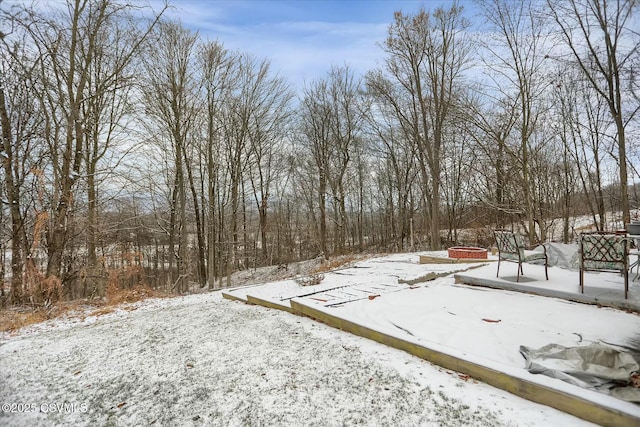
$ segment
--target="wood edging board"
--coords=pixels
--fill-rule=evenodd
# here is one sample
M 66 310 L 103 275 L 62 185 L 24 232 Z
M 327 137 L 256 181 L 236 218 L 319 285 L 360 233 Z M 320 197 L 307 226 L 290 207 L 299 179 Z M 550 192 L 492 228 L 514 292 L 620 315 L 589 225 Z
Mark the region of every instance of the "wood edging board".
M 444 368 L 468 375 L 473 378 L 528 400 L 548 406 L 593 423 L 609 427 L 627 427 L 640 424 L 640 418 L 580 397 L 534 382 L 511 376 L 505 373 L 414 343 L 389 335 L 310 307 L 294 300 L 290 300 L 291 308 L 248 295 L 246 300 L 227 294 L 222 293 L 224 298 L 284 311 L 316 320 L 338 329 L 357 335 L 406 352 Z
M 512 376 L 500 371 L 404 340 L 329 314 L 292 300 L 291 305 L 292 313 L 308 317 L 331 326 L 403 351 L 447 369 L 468 375 L 473 378 L 531 401 L 551 407 L 585 420 L 604 426 L 617 427 L 627 427 L 640 424 L 640 418 L 604 405 L 534 382 Z
M 494 262 L 497 260 L 491 259 L 486 259 L 464 258 L 448 258 L 431 256 L 419 255 L 419 264 L 453 264 L 476 263 L 485 263 Z
M 253 296 L 247 295 L 247 302 L 250 304 L 263 306 L 269 308 L 280 310 L 290 313 L 297 314 L 293 312 L 292 308 L 285 305 L 279 304 Z
M 582 294 L 578 294 L 555 290 L 546 289 L 542 290 L 529 286 L 525 283 L 516 283 L 512 282 L 504 283 L 493 279 L 479 278 L 466 275 L 462 273 L 456 273 L 454 276 L 455 283 L 470 286 L 480 287 L 511 291 L 544 297 L 557 298 L 578 303 L 601 306 L 638 313 L 640 313 L 640 304 L 630 299 L 622 300 L 617 300 L 606 298 L 595 298 Z
M 222 297 L 225 299 L 247 303 L 248 303 L 248 300 L 244 298 L 239 297 L 225 292 L 222 292 Z

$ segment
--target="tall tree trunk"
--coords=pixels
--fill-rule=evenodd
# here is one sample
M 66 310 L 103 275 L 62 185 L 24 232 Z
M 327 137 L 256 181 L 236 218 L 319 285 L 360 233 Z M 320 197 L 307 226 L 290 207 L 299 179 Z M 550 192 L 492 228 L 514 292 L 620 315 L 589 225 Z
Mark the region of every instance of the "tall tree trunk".
M 323 172 L 321 172 L 319 178 L 319 205 L 320 215 L 319 219 L 320 237 L 320 248 L 323 256 L 328 258 L 329 255 L 327 249 L 327 237 L 326 214 L 326 197 L 327 185 L 326 178 Z
M 188 287 L 188 282 L 187 278 L 189 273 L 188 269 L 190 265 L 188 236 L 189 234 L 186 210 L 186 195 L 184 175 L 184 166 L 182 160 L 182 152 L 184 149 L 182 142 L 176 142 L 176 170 L 178 197 L 179 216 L 178 220 L 179 226 L 179 254 L 177 262 L 177 271 L 178 277 L 176 287 L 178 292 L 182 293 L 187 291 Z
M 15 304 L 21 303 L 23 296 L 23 276 L 26 254 L 26 242 L 24 238 L 24 222 L 21 214 L 20 189 L 15 180 L 12 165 L 14 161 L 14 155 L 12 147 L 12 138 L 11 123 L 6 106 L 4 88 L 0 82 L 0 122 L 2 126 L 2 138 L 4 155 L 2 158 L 2 164 L 5 174 L 5 185 L 9 203 L 9 208 L 11 220 L 11 269 L 12 273 L 11 288 L 11 302 Z
M 623 218 L 623 224 L 629 223 L 631 219 L 628 189 L 628 182 L 627 161 L 626 150 L 625 131 L 621 113 L 614 115 L 616 125 L 618 140 L 618 158 L 619 166 L 620 188 L 620 209 L 622 210 Z M 619 101 L 617 105 L 621 105 Z
M 175 250 L 177 226 L 177 218 L 178 188 L 179 182 L 177 172 L 174 178 L 174 184 L 171 192 L 170 209 L 169 225 L 168 248 L 168 267 L 169 273 L 168 277 L 170 288 L 171 289 L 178 277 L 175 267 L 176 265 L 176 255 Z
M 216 262 L 217 261 L 216 240 L 217 233 L 216 220 L 216 181 L 215 166 L 212 147 L 208 147 L 207 154 L 207 173 L 208 179 L 207 181 L 208 195 L 208 253 L 207 263 L 208 277 L 207 275 L 209 289 L 215 289 L 215 284 Z
M 259 220 L 260 236 L 262 257 L 265 262 L 268 258 L 268 253 L 267 230 L 267 213 L 268 203 L 267 199 L 263 195 L 263 197 L 258 210 L 259 214 Z
M 440 199 L 441 201 L 440 190 L 441 160 L 440 152 L 442 145 L 442 128 L 440 124 L 434 133 L 434 139 L 432 152 L 431 169 L 431 186 L 431 222 L 430 226 L 431 232 L 431 250 L 438 250 L 441 248 L 440 225 Z
M 183 152 L 184 157 L 185 167 L 187 171 L 187 178 L 189 183 L 189 187 L 191 192 L 194 206 L 194 217 L 196 230 L 197 246 L 197 259 L 196 266 L 197 282 L 201 287 L 205 287 L 207 271 L 206 268 L 205 245 L 205 241 L 203 221 L 200 214 L 201 213 L 198 198 L 198 193 L 193 176 L 191 164 L 189 164 L 186 152 Z

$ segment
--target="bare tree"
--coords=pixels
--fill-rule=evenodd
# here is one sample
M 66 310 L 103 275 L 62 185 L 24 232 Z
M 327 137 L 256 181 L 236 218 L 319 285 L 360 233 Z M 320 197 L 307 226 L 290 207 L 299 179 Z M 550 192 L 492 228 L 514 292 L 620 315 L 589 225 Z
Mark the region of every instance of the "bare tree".
M 304 144 L 310 154 L 311 161 L 317 172 L 317 180 L 319 216 L 319 230 L 320 250 L 323 256 L 328 256 L 327 233 L 327 213 L 326 200 L 328 189 L 330 160 L 331 108 L 330 101 L 328 97 L 328 82 L 324 80 L 318 80 L 305 87 L 303 91 L 304 95 L 301 105 L 301 132 L 304 138 Z
M 444 196 L 444 203 L 446 207 L 447 229 L 447 242 L 458 243 L 458 228 L 478 228 L 480 218 L 474 218 L 474 221 L 465 223 L 463 214 L 467 205 L 476 201 L 472 189 L 475 183 L 473 179 L 474 175 L 472 166 L 476 160 L 474 151 L 471 149 L 472 139 L 465 124 L 464 116 L 459 116 L 459 120 L 451 123 L 444 131 L 449 142 L 446 146 L 443 155 L 442 187 Z
M 637 14 L 640 9 L 640 4 L 635 0 L 574 0 L 552 1 L 548 0 L 547 5 L 560 31 L 560 38 L 569 49 L 583 76 L 606 103 L 615 126 L 617 149 L 615 154 L 619 167 L 620 193 L 620 206 L 625 224 L 630 221 L 630 211 L 628 187 L 626 126 L 640 110 L 640 105 L 625 94 L 637 92 L 638 86 L 638 62 L 640 58 L 640 34 L 637 29 Z
M 404 100 L 397 91 L 396 87 L 378 71 L 368 73 L 367 78 L 367 84 L 369 95 L 373 98 L 372 113 L 370 117 L 370 130 L 373 140 L 382 144 L 374 148 L 374 153 L 379 153 L 384 161 L 380 166 L 384 172 L 381 176 L 388 175 L 390 179 L 382 181 L 389 185 L 388 203 L 385 203 L 389 213 L 392 238 L 396 240 L 396 248 L 401 251 L 405 248 L 406 240 L 410 235 L 413 210 L 411 202 L 412 190 L 418 174 L 418 170 L 416 162 L 417 148 L 407 136 L 411 132 L 402 128 L 407 125 L 407 120 L 401 120 L 404 110 L 409 110 L 409 106 L 401 104 Z
M 474 190 L 480 196 L 480 200 L 493 213 L 489 221 L 499 228 L 505 226 L 512 215 L 520 210 L 510 196 L 509 186 L 515 184 L 508 178 L 517 173 L 515 165 L 520 163 L 516 161 L 512 161 L 514 154 L 509 145 L 509 138 L 516 124 L 517 115 L 514 110 L 518 107 L 505 96 L 490 105 L 483 105 L 475 101 L 467 117 L 469 125 L 475 128 L 470 134 L 476 143 L 476 151 L 480 151 L 479 160 L 474 169 L 476 174 L 484 177 L 485 184 Z
M 357 149 L 356 145 L 362 145 L 363 129 L 368 108 L 365 99 L 362 95 L 361 83 L 348 67 L 334 67 L 329 71 L 328 82 L 328 95 L 330 112 L 330 131 L 329 135 L 330 149 L 328 177 L 333 194 L 336 216 L 334 223 L 336 228 L 334 252 L 342 254 L 346 237 L 347 221 L 346 208 L 345 177 L 352 161 L 352 157 Z
M 269 203 L 274 179 L 278 176 L 278 167 L 283 156 L 281 156 L 288 131 L 289 119 L 292 115 L 291 102 L 293 95 L 286 82 L 282 77 L 269 75 L 268 63 L 262 63 L 250 91 L 256 98 L 251 100 L 253 106 L 249 126 L 249 141 L 247 157 L 250 163 L 249 178 L 254 201 L 258 212 L 260 244 L 264 261 L 268 260 L 268 245 L 267 236 Z
M 341 253 L 344 249 L 347 226 L 345 178 L 357 145 L 363 143 L 363 131 L 368 108 L 361 87 L 361 83 L 348 67 L 339 67 L 333 66 L 326 78 L 314 82 L 305 88 L 301 114 L 302 132 L 305 138 L 306 147 L 313 160 L 318 176 L 318 188 L 320 219 L 320 249 L 327 256 L 327 230 L 326 226 L 327 214 L 327 196 L 329 187 L 333 196 L 331 200 L 335 214 L 333 221 L 335 230 L 333 253 Z
M 606 230 L 604 187 L 605 179 L 603 170 L 605 157 L 609 151 L 605 141 L 606 130 L 610 124 L 606 103 L 602 98 L 597 96 L 593 88 L 585 81 L 579 78 L 575 70 L 562 68 L 554 91 L 555 103 L 560 120 L 557 124 L 560 137 L 564 146 L 566 155 L 570 156 L 571 163 L 576 165 L 576 175 L 581 186 L 596 229 L 602 231 Z M 568 224 L 565 224 L 564 238 L 568 238 Z
M 421 174 L 426 193 L 426 204 L 430 227 L 431 249 L 440 248 L 440 228 L 442 153 L 447 122 L 451 116 L 451 108 L 456 102 L 457 85 L 463 81 L 463 73 L 470 60 L 471 45 L 465 31 L 469 24 L 462 14 L 462 7 L 455 3 L 447 10 L 439 7 L 432 15 L 423 10 L 414 16 L 409 16 L 396 12 L 383 48 L 387 56 L 387 71 L 400 86 L 409 100 L 410 110 L 402 113 L 402 120 L 407 122 L 404 128 L 412 132 L 406 135 L 416 144 Z
M 127 14 L 129 7 L 125 5 L 111 4 L 107 2 L 105 6 L 108 10 L 105 17 L 105 24 L 96 30 L 95 50 L 82 50 L 79 56 L 87 66 L 87 80 L 85 94 L 85 101 L 82 106 L 82 115 L 85 121 L 83 143 L 83 152 L 87 191 L 87 265 L 90 279 L 97 267 L 97 243 L 99 235 L 99 207 L 102 196 L 99 190 L 114 173 L 117 166 L 131 149 L 132 144 L 129 123 L 134 109 L 131 94 L 137 70 L 133 65 L 158 18 L 149 26 L 140 30 L 133 21 L 133 17 Z M 99 289 L 97 293 L 104 295 L 104 289 Z
M 371 178 L 370 169 L 373 163 L 370 154 L 371 144 L 369 139 L 364 139 L 354 146 L 352 157 L 352 166 L 348 172 L 346 180 L 347 192 L 349 199 L 347 211 L 351 213 L 350 226 L 349 230 L 351 238 L 351 250 L 363 251 L 365 247 L 365 235 L 368 239 L 372 231 L 371 227 L 367 227 L 367 222 L 366 209 L 369 204 L 367 189 L 371 186 Z
M 23 56 L 24 43 L 13 47 L 3 43 L 1 52 L 0 75 L 0 124 L 2 128 L 2 144 L 0 148 L 0 157 L 3 175 L 0 208 L 4 214 L 5 205 L 8 205 L 10 222 L 9 239 L 11 243 L 11 301 L 16 304 L 23 302 L 23 277 L 30 253 L 29 237 L 27 233 L 29 218 L 27 212 L 36 202 L 29 199 L 29 176 L 35 177 L 38 166 L 38 158 L 35 148 L 37 139 L 36 135 L 42 125 L 33 88 L 29 83 L 31 79 L 28 73 L 30 64 L 19 64 L 19 58 Z
M 510 99 L 518 108 L 514 111 L 517 115 L 517 127 L 519 146 L 518 164 L 520 169 L 521 185 L 528 232 L 530 241 L 536 241 L 536 222 L 542 224 L 545 218 L 536 218 L 530 164 L 530 155 L 533 141 L 531 137 L 535 131 L 541 110 L 540 103 L 541 95 L 547 85 L 544 67 L 546 52 L 549 48 L 545 43 L 546 37 L 544 21 L 534 9 L 535 4 L 530 0 L 515 3 L 505 0 L 487 0 L 479 2 L 485 16 L 499 34 L 494 47 L 488 44 L 485 46 L 497 62 L 489 67 L 498 75 L 496 82 L 501 91 L 507 95 L 512 88 L 516 94 Z
M 323 180 L 319 173 L 317 159 L 323 160 L 324 156 L 316 157 L 317 152 L 315 151 L 307 132 L 311 132 L 309 135 L 314 135 L 314 127 L 321 124 L 310 120 L 313 116 L 299 114 L 297 123 L 299 135 L 295 140 L 300 142 L 292 144 L 291 151 L 287 157 L 288 174 L 290 185 L 276 185 L 281 200 L 292 200 L 298 215 L 296 216 L 298 233 L 300 233 L 299 256 L 304 252 L 311 256 L 315 256 L 319 254 L 328 255 L 327 250 L 326 217 L 322 216 L 326 212 L 322 190 L 327 191 L 326 176 Z M 311 98 L 305 97 L 301 113 L 311 106 L 315 106 Z M 311 89 L 308 86 L 305 90 Z
M 220 258 L 216 246 L 219 241 L 220 231 L 218 222 L 222 216 L 222 208 L 218 203 L 218 193 L 223 192 L 220 181 L 220 174 L 223 169 L 222 165 L 223 153 L 223 112 L 225 100 L 233 88 L 235 77 L 236 56 L 225 49 L 220 42 L 207 42 L 201 46 L 198 55 L 199 65 L 201 73 L 205 118 L 205 130 L 204 138 L 203 157 L 206 161 L 205 171 L 201 174 L 206 181 L 207 204 L 203 200 L 202 207 L 206 206 L 207 226 L 207 277 L 210 290 L 215 287 L 215 282 L 217 263 Z
M 96 171 L 91 171 L 91 163 L 100 159 L 100 150 L 96 151 L 90 160 L 86 151 L 91 144 L 86 137 L 91 133 L 97 139 L 97 130 L 104 130 L 98 122 L 106 120 L 104 116 L 97 117 L 94 113 L 101 97 L 114 96 L 123 83 L 122 74 L 138 51 L 155 21 L 140 32 L 134 30 L 135 26 L 128 26 L 128 36 L 124 36 L 119 25 L 132 10 L 133 6 L 119 4 L 111 0 L 68 0 L 64 4 L 36 10 L 26 7 L 19 7 L 10 17 L 20 31 L 27 35 L 32 49 L 31 57 L 26 60 L 35 65 L 31 74 L 33 84 L 38 87 L 39 101 L 44 127 L 40 135 L 46 144 L 50 163 L 46 170 L 51 173 L 47 205 L 50 209 L 47 237 L 47 275 L 69 279 L 69 265 L 63 266 L 63 260 L 76 225 L 75 210 L 79 197 L 84 195 L 79 187 L 88 172 L 94 180 Z M 104 51 L 109 40 L 117 54 L 113 54 L 114 61 L 108 64 L 102 62 Z M 96 231 L 92 228 L 87 234 L 91 235 Z M 116 36 L 120 44 L 113 44 Z M 105 65 L 99 73 L 97 67 Z M 105 39 L 106 34 L 110 34 L 110 40 Z M 100 83 L 95 79 L 100 74 Z
M 144 89 L 144 101 L 147 107 L 147 114 L 159 127 L 164 138 L 170 142 L 168 149 L 173 156 L 174 175 L 171 184 L 169 234 L 169 267 L 171 271 L 176 260 L 176 276 L 172 277 L 173 287 L 180 292 L 186 291 L 189 272 L 189 243 L 188 239 L 189 231 L 187 219 L 187 164 L 186 160 L 187 146 L 192 140 L 193 125 L 198 111 L 197 94 L 197 84 L 193 76 L 194 52 L 197 36 L 176 23 L 163 23 L 159 28 L 156 49 L 148 53 L 145 59 L 148 82 Z M 179 251 L 174 251 L 177 242 Z
M 282 78 L 272 74 L 270 63 L 267 59 L 260 60 L 250 55 L 245 54 L 239 56 L 235 73 L 235 85 L 226 100 L 223 117 L 224 153 L 229 179 L 230 201 L 230 210 L 227 264 L 228 274 L 239 262 L 237 251 L 240 244 L 240 226 L 243 234 L 241 245 L 245 250 L 245 265 L 247 261 L 247 251 L 249 244 L 245 186 L 251 187 L 258 212 L 261 244 L 266 245 L 267 216 L 270 193 L 274 170 L 272 164 L 275 148 L 283 136 L 285 122 L 289 114 L 289 102 L 292 96 L 286 83 Z

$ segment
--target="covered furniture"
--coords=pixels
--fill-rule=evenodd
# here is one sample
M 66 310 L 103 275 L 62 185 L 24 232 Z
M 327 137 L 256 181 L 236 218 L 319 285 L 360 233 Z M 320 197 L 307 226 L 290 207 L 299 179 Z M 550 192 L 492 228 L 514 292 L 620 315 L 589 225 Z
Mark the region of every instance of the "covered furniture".
M 545 246 L 542 244 L 543 252 L 533 251 L 534 248 L 526 246 L 524 236 L 507 230 L 495 230 L 494 234 L 498 251 L 498 264 L 496 277 L 499 277 L 500 261 L 504 260 L 518 263 L 517 282 L 519 282 L 520 275 L 523 274 L 522 264 L 525 262 L 540 261 L 544 261 L 546 279 L 548 280 L 548 259 Z
M 629 240 L 625 235 L 603 232 L 590 232 L 586 233 L 581 233 L 579 249 L 580 257 L 580 288 L 582 293 L 584 293 L 584 271 L 596 271 L 621 273 L 624 277 L 625 295 L 625 300 L 628 296 L 629 276 L 628 272 L 629 268 Z
M 629 249 L 629 254 L 632 262 L 629 269 L 632 274 L 633 272 L 633 268 L 636 267 L 636 274 L 633 281 L 637 280 L 640 275 L 640 237 L 637 235 L 628 235 L 631 242 L 634 242 L 635 248 Z

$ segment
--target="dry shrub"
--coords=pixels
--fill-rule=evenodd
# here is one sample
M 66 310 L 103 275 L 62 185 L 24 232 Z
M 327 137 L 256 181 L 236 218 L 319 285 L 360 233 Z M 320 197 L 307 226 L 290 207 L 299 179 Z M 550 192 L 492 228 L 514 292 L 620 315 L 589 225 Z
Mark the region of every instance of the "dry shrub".
M 142 267 L 136 266 L 130 266 L 115 270 L 109 272 L 108 284 L 106 292 L 106 297 L 108 305 L 113 305 L 136 302 L 151 297 L 161 297 L 165 295 L 149 287 L 144 279 L 144 271 Z
M 139 285 L 130 289 L 122 289 L 110 284 L 107 288 L 107 294 L 106 292 L 107 302 L 110 305 L 114 305 L 137 302 L 149 298 L 156 298 L 165 296 L 165 295 L 145 285 Z
M 144 254 L 140 252 L 126 252 L 122 254 L 123 261 L 124 261 L 126 265 L 131 266 L 135 265 L 139 266 L 143 263 L 144 259 Z
M 596 229 L 596 226 L 593 224 L 585 224 L 587 225 L 579 226 L 575 227 L 574 230 L 575 232 L 580 233 L 578 232 L 592 231 Z
M 316 285 L 320 283 L 321 283 L 324 278 L 324 274 L 316 273 L 311 275 L 297 278 L 295 280 L 296 283 L 302 286 L 309 286 Z
M 26 326 L 42 322 L 48 319 L 48 315 L 46 310 L 38 310 L 34 311 L 30 310 L 12 308 L 8 309 L 0 310 L 0 332 L 8 332 L 16 330 Z
M 12 331 L 34 324 L 66 315 L 77 313 L 81 318 L 88 307 L 93 306 L 97 306 L 95 302 L 90 303 L 84 300 L 77 300 L 69 302 L 60 302 L 53 304 L 44 304 L 35 308 L 17 307 L 12 307 L 4 310 L 0 310 L 0 332 L 5 332 Z
M 132 265 L 109 271 L 107 288 L 114 286 L 118 288 L 127 288 L 131 289 L 140 286 L 147 286 L 143 267 Z
M 349 264 L 351 264 L 364 258 L 363 256 L 359 256 L 354 254 L 349 254 L 351 255 L 337 256 L 335 257 L 323 262 L 317 267 L 310 272 L 311 274 L 327 272 Z
M 122 304 L 137 302 L 151 297 L 156 298 L 168 296 L 148 287 L 144 281 L 144 276 L 142 267 L 131 266 L 109 272 L 106 300 L 77 300 L 69 302 L 58 301 L 62 293 L 62 286 L 60 280 L 56 278 L 47 278 L 33 268 L 24 289 L 29 290 L 28 299 L 33 302 L 31 308 L 21 307 L 13 307 L 8 309 L 0 310 L 0 332 L 13 331 L 37 323 L 65 315 L 82 318 L 88 315 L 97 316 L 111 313 L 117 309 L 134 310 L 133 306 L 117 307 Z
M 99 316 L 109 314 L 115 311 L 117 307 L 116 306 L 106 305 L 108 306 L 101 307 L 97 309 L 90 312 L 88 316 Z
M 28 302 L 34 306 L 49 305 L 58 302 L 62 296 L 62 282 L 58 277 L 52 276 L 47 277 L 42 273 L 36 269 L 32 262 L 28 262 L 25 271 L 23 287 L 23 301 Z
M 137 307 L 131 306 L 106 305 L 108 306 L 101 307 L 89 313 L 89 316 L 99 316 L 109 314 L 114 312 L 118 309 L 128 311 L 133 311 Z
M 33 306 L 37 307 L 42 306 L 48 306 L 60 300 L 62 296 L 62 281 L 57 277 L 51 276 L 47 277 L 36 268 L 32 259 L 26 259 L 25 268 L 21 289 L 17 290 L 15 295 L 12 294 L 13 303 L 28 303 Z M 49 218 L 46 211 L 37 212 L 34 226 L 33 237 L 33 241 L 30 252 L 35 254 L 38 248 L 43 231 Z
M 474 240 L 473 244 L 477 246 L 484 247 L 489 247 L 494 240 L 493 231 L 490 229 L 479 227 L 475 229 Z

